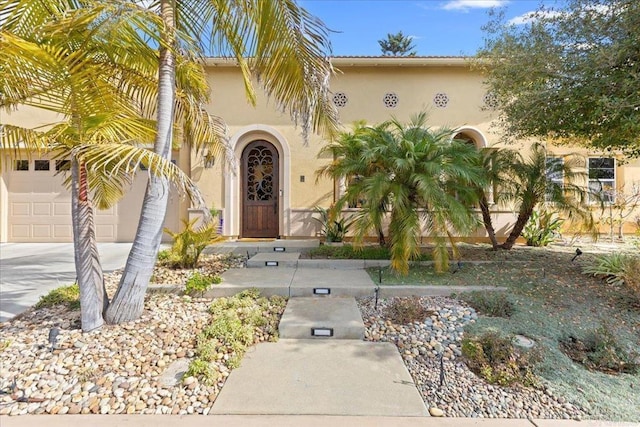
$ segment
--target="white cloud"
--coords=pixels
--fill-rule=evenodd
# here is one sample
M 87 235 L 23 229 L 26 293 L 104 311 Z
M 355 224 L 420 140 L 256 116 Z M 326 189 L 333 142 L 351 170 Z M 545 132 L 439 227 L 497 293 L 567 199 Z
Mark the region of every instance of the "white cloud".
M 555 18 L 561 16 L 563 12 L 550 10 L 546 10 L 544 11 L 530 11 L 515 17 L 509 20 L 507 24 L 516 25 L 522 25 L 536 21 L 542 18 Z
M 469 9 L 486 9 L 496 7 L 501 7 L 509 3 L 509 0 L 450 0 L 442 6 L 442 9 L 447 10 L 458 10 L 465 11 Z

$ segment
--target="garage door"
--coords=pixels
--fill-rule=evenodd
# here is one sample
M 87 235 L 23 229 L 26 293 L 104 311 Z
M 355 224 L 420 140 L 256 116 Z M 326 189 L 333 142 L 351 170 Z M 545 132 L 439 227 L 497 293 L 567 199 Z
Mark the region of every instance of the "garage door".
M 4 164 L 11 165 L 10 170 L 5 171 L 5 181 L 8 205 L 7 219 L 8 242 L 71 242 L 73 238 L 72 232 L 70 191 L 62 183 L 68 174 L 56 173 L 61 169 L 67 168 L 69 163 L 45 159 L 35 160 L 15 160 Z M 95 217 L 97 240 L 103 242 L 129 242 L 133 240 L 136 229 L 147 180 L 146 171 L 138 174 L 129 192 L 117 205 L 107 210 L 96 210 Z M 179 203 L 175 194 L 171 199 L 165 225 L 174 230 L 178 228 Z

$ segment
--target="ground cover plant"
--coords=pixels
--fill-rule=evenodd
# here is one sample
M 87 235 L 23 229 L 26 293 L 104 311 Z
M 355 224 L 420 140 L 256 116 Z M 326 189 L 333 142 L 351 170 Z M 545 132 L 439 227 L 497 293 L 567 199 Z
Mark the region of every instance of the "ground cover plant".
M 633 251 L 631 246 L 593 245 L 581 245 L 582 255 L 576 257 L 576 247 L 551 246 L 544 248 L 517 246 L 511 251 L 487 251 L 488 245 L 461 245 L 462 266 L 454 274 L 456 263 L 450 273 L 436 274 L 428 263 L 413 264 L 409 276 L 402 278 L 384 270 L 382 285 L 400 284 L 411 285 L 484 285 L 505 287 L 504 297 L 496 297 L 497 292 L 475 294 L 458 292 L 457 298 L 478 309 L 479 321 L 465 328 L 465 337 L 477 340 L 490 330 L 498 331 L 504 336 L 524 335 L 534 341 L 542 356 L 532 369 L 542 382 L 567 400 L 581 407 L 591 418 L 640 422 L 640 393 L 634 393 L 640 386 L 640 374 L 636 368 L 640 346 L 640 305 L 632 289 L 619 282 L 608 283 L 599 277 L 582 274 L 583 267 L 593 264 L 605 252 Z M 566 344 L 571 336 L 579 344 L 579 353 Z M 370 270 L 373 281 L 378 282 L 378 268 Z M 601 364 L 606 372 L 594 369 L 591 365 Z M 609 325 L 605 332 L 601 325 Z M 484 261 L 475 264 L 471 261 Z
M 286 299 L 279 296 L 274 296 L 270 298 L 261 297 L 257 289 L 251 289 L 242 292 L 232 297 L 215 299 L 208 308 L 212 318 L 197 337 L 196 357 L 191 362 L 185 377 L 195 376 L 204 382 L 210 384 L 220 381 L 222 374 L 215 369 L 214 361 L 221 361 L 230 369 L 237 368 L 248 347 L 263 341 L 275 341 L 278 337 L 278 325 L 286 304 Z
M 526 386 L 534 386 L 537 382 L 536 378 L 531 369 L 538 361 L 541 356 L 539 351 L 527 351 L 517 348 L 513 343 L 511 337 L 501 335 L 495 331 L 487 331 L 479 335 L 463 339 L 462 344 L 462 353 L 469 368 L 489 382 L 503 386 L 510 386 L 514 384 L 520 384 Z
M 58 305 L 63 305 L 72 310 L 80 309 L 80 294 L 78 285 L 74 283 L 70 285 L 64 286 L 54 289 L 39 299 L 35 306 L 36 309 L 51 307 Z

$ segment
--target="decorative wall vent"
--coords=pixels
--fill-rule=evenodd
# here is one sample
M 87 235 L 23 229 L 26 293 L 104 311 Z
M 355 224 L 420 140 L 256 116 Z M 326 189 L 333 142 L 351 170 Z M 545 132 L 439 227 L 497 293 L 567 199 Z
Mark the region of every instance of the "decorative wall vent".
M 485 108 L 494 109 L 498 108 L 498 101 L 497 97 L 495 93 L 489 92 L 483 96 L 483 103 Z
M 449 100 L 448 94 L 444 93 L 436 93 L 436 94 L 433 99 L 433 103 L 434 103 L 436 107 L 442 108 L 446 108 L 448 104 Z
M 348 99 L 347 95 L 343 92 L 338 92 L 333 95 L 333 102 L 336 107 L 341 107 L 339 108 L 345 107 L 348 101 Z
M 399 100 L 398 96 L 394 93 L 389 92 L 391 93 L 386 93 L 383 98 L 383 101 L 384 105 L 388 108 L 394 108 L 398 105 L 399 101 Z

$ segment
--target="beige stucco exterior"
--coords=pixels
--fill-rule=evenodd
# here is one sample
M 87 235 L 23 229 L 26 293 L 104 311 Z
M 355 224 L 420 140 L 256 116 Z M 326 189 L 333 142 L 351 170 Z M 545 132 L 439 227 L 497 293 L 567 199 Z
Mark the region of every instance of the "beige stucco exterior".
M 312 135 L 308 141 L 303 141 L 300 128 L 258 89 L 256 107 L 248 102 L 240 72 L 232 60 L 208 59 L 207 68 L 212 95 L 208 111 L 223 118 L 228 126 L 228 140 L 235 157 L 226 161 L 217 157 L 211 166 L 202 156 L 188 151 L 186 144 L 174 156 L 198 185 L 208 205 L 222 211 L 224 235 L 231 238 L 242 237 L 242 175 L 238 162 L 246 145 L 256 140 L 264 140 L 276 147 L 280 166 L 279 171 L 278 236 L 285 238 L 315 237 L 320 225 L 312 219 L 314 205 L 328 206 L 337 196 L 341 185 L 326 179 L 316 180 L 316 169 L 330 160 L 317 155 L 326 142 L 321 136 Z M 405 122 L 414 114 L 425 110 L 433 127 L 446 127 L 458 130 L 478 146 L 500 146 L 500 136 L 493 122 L 497 113 L 487 106 L 482 76 L 463 58 L 383 58 L 356 57 L 333 59 L 336 74 L 331 79 L 332 94 L 341 94 L 337 99 L 340 120 L 346 131 L 354 121 L 365 120 L 372 125 L 394 117 Z M 134 236 L 126 224 L 136 224 L 143 191 L 143 184 L 120 203 L 113 220 L 123 230 L 115 240 L 129 240 Z M 4 167 L 0 184 L 0 241 L 11 241 L 9 205 L 11 201 L 12 173 Z M 616 164 L 616 186 L 630 192 L 633 183 L 640 183 L 640 159 Z M 10 117 L 2 116 L 0 121 L 32 126 L 50 121 L 51 117 L 42 118 L 41 113 L 26 109 Z M 507 232 L 514 219 L 514 214 L 506 207 L 494 207 L 495 227 L 501 235 Z M 199 211 L 188 207 L 185 202 L 175 202 L 171 210 L 173 227 L 179 227 L 179 219 L 197 216 Z M 557 156 L 574 152 L 572 148 L 547 146 Z M 627 218 L 625 232 L 636 231 L 632 224 L 640 210 Z M 470 239 L 484 239 L 484 230 L 480 229 Z M 525 152 L 532 141 L 519 143 L 518 148 Z M 589 152 L 580 150 L 586 168 Z M 33 198 L 43 197 L 32 191 Z

